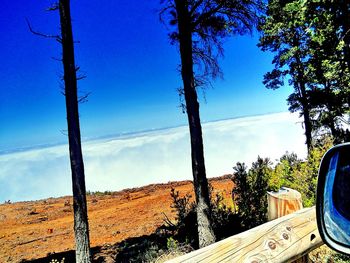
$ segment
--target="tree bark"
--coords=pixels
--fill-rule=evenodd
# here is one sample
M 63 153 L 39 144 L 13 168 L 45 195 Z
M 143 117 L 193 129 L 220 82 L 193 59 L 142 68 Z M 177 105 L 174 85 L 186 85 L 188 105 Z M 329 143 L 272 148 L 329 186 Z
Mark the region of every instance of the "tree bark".
M 310 116 L 309 105 L 306 92 L 305 83 L 303 79 L 302 73 L 299 73 L 299 79 L 298 83 L 300 91 L 301 97 L 301 102 L 303 110 L 304 124 L 306 140 L 306 143 L 308 152 L 309 154 L 312 148 L 312 127 L 311 120 Z
M 302 101 L 303 109 L 304 123 L 305 129 L 306 143 L 308 152 L 309 154 L 312 148 L 312 128 L 310 116 L 309 107 L 306 98 L 302 98 L 303 102 Z
M 194 187 L 196 199 L 197 207 L 196 211 L 197 215 L 197 219 L 199 240 L 199 248 L 203 247 L 215 242 L 215 237 L 210 222 L 210 200 L 205 168 L 202 132 L 199 110 L 199 106 L 196 89 L 195 88 L 193 66 L 192 42 L 191 21 L 189 11 L 185 0 L 175 0 L 178 21 L 179 37 L 181 61 L 181 72 L 184 88 L 184 93 L 190 133 L 191 143 L 192 170 L 194 182 Z
M 341 14 L 340 18 L 340 22 L 342 27 L 343 35 L 343 39 L 345 43 L 344 49 L 345 64 L 347 64 L 348 72 L 349 75 L 350 73 L 350 10 L 349 12 L 350 5 L 347 1 L 343 0 L 345 1 L 340 1 Z M 348 105 L 348 110 L 350 107 L 350 97 L 349 95 L 347 99 Z
M 334 106 L 333 96 L 331 88 L 327 81 L 324 81 L 324 86 L 326 97 L 326 105 L 328 112 L 328 117 L 327 124 L 329 128 L 331 131 L 332 136 L 337 144 L 341 143 L 342 138 L 339 137 L 339 133 L 335 125 L 336 121 L 336 116 L 333 115 L 334 108 L 333 104 Z
M 306 83 L 303 64 L 299 53 L 297 52 L 295 56 L 296 62 L 296 77 L 297 81 L 296 85 L 297 85 L 299 91 L 300 101 L 303 109 L 304 125 L 305 130 L 306 142 L 308 152 L 309 154 L 312 148 L 312 127 L 310 115 L 310 106 L 308 100 L 306 89 Z M 297 46 L 296 47 L 300 46 L 300 42 L 297 37 L 298 36 L 294 36 L 293 42 L 293 46 Z
M 59 8 L 61 28 L 61 33 L 63 60 L 66 105 L 69 145 L 70 161 L 72 176 L 73 199 L 74 215 L 74 228 L 76 248 L 76 262 L 81 263 L 87 263 L 91 262 L 91 256 L 89 238 L 89 231 L 87 215 L 87 208 L 85 182 L 84 168 L 81 145 L 81 140 L 79 119 L 78 106 L 77 84 L 76 69 L 74 58 L 74 45 L 72 31 L 70 11 L 70 0 L 59 0 Z

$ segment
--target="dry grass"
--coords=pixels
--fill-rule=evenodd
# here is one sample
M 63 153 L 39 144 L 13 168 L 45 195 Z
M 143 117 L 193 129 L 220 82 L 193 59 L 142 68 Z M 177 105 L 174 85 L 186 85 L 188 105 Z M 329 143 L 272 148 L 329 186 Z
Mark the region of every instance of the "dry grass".
M 316 249 L 309 253 L 309 258 L 312 263 L 341 263 L 350 262 L 350 257 L 345 256 L 338 253 L 333 250 L 327 246 L 326 245 L 322 245 L 322 246 Z
M 167 261 L 178 257 L 186 254 L 194 250 L 193 249 L 191 246 L 183 244 L 184 245 L 179 245 L 178 247 L 170 249 L 166 251 L 161 255 L 156 258 L 152 263 L 163 263 Z

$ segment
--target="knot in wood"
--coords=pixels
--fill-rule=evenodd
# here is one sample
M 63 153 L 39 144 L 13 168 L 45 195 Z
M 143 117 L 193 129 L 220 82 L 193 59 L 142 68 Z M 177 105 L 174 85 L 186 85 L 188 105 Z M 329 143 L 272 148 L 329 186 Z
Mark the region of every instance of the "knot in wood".
M 269 241 L 268 244 L 269 248 L 273 250 L 276 249 L 276 243 L 272 241 Z
M 285 228 L 289 231 L 291 231 L 291 227 L 289 226 L 288 226 Z
M 283 233 L 282 235 L 283 239 L 288 240 L 289 239 L 289 235 L 287 233 Z

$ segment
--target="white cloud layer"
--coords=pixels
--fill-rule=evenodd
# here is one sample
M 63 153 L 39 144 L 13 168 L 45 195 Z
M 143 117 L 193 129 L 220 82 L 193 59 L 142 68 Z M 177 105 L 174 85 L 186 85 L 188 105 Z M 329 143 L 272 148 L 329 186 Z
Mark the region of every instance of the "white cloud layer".
M 158 183 L 192 178 L 188 126 L 180 127 L 142 133 L 127 137 L 96 140 L 83 143 L 83 150 L 87 189 L 92 191 L 119 190 L 154 183 Z M 244 162 L 249 165 L 256 160 L 257 156 L 268 157 L 273 161 L 287 151 L 296 153 L 301 157 L 305 157 L 306 149 L 301 121 L 297 115 L 288 113 L 274 114 L 219 121 L 203 124 L 204 147 L 207 173 L 208 177 L 218 176 L 232 172 L 232 167 L 238 162 Z M 67 195 L 71 195 L 71 179 L 67 145 L 61 145 L 52 147 L 0 155 L 0 201 L 10 199 L 11 201 L 30 200 Z

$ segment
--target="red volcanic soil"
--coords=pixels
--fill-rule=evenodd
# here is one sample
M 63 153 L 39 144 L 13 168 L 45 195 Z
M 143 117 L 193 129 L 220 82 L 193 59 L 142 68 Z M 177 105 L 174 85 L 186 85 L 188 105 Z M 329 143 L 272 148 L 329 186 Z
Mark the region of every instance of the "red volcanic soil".
M 171 188 L 175 188 L 182 196 L 188 193 L 193 196 L 193 184 L 189 181 L 183 181 L 164 184 L 156 184 L 134 189 L 129 189 L 105 195 L 91 195 L 87 196 L 91 247 L 106 246 L 115 244 L 129 238 L 152 234 L 160 226 L 164 223 L 164 213 L 171 219 L 175 218 L 170 206 L 172 202 L 170 195 Z M 74 249 L 72 197 L 62 197 L 43 200 L 0 205 L 0 262 L 19 262 L 23 260 L 31 260 Z M 233 185 L 232 181 L 226 176 L 210 180 L 215 190 L 223 194 L 226 202 L 230 202 L 231 192 Z

